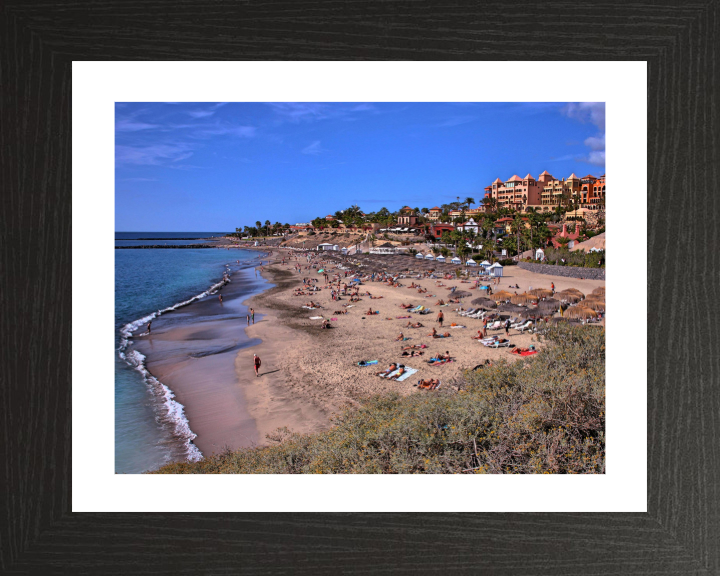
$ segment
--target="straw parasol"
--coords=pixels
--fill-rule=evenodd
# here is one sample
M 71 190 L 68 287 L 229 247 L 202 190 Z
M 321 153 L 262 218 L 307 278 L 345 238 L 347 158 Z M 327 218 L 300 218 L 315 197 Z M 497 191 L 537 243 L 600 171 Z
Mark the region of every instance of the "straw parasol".
M 516 314 L 528 309 L 511 303 L 503 303 L 496 309 L 500 312 L 504 312 L 514 314 Z
M 583 319 L 596 318 L 598 315 L 596 311 L 586 307 L 582 306 L 572 306 L 565 311 L 564 316 L 570 319 Z
M 560 307 L 560 301 L 552 298 L 549 298 L 545 300 L 538 303 L 537 308 L 540 311 L 544 314 L 548 314 L 557 312 Z
M 585 296 L 586 295 L 579 290 L 575 288 L 568 288 L 566 289 L 561 291 L 561 292 L 566 293 L 572 293 L 577 294 L 580 298 L 584 298 Z
M 584 301 L 582 305 L 585 307 L 590 308 L 596 311 L 605 311 L 605 300 L 593 298 L 589 298 Z
M 555 294 L 555 298 L 563 302 L 576 303 L 581 301 L 582 297 L 579 295 L 571 292 L 567 292 L 563 291 L 564 292 L 559 292 Z
M 504 290 L 499 290 L 501 291 L 495 292 L 488 297 L 490 297 L 495 301 L 506 301 L 510 299 L 510 298 L 515 295 L 511 293 Z
M 469 304 L 477 306 L 487 309 L 493 309 L 497 307 L 497 304 L 490 298 L 479 297 L 474 299 Z
M 510 301 L 514 304 L 523 305 L 527 305 L 532 303 L 536 303 L 539 297 L 525 293 L 522 294 L 511 296 Z
M 527 293 L 538 297 L 540 298 L 553 296 L 553 294 L 552 290 L 541 288 L 537 288 L 532 290 L 531 290 Z
M 472 296 L 472 293 L 465 291 L 457 291 L 450 296 L 452 297 L 459 298 L 463 298 L 467 297 Z
M 606 289 L 605 290 L 605 286 L 601 286 L 596 288 L 592 291 L 591 295 L 600 295 L 604 297 Z

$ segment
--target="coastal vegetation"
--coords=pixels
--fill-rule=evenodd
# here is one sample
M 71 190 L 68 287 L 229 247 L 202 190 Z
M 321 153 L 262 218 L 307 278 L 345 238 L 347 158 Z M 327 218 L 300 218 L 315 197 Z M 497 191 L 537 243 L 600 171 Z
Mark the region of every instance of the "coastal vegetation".
M 440 390 L 401 396 L 391 392 L 365 399 L 358 408 L 348 410 L 337 416 L 329 429 L 314 434 L 300 435 L 283 428 L 269 437 L 275 445 L 213 455 L 195 463 L 185 462 L 166 465 L 156 472 L 165 474 L 252 473 L 559 473 L 577 474 L 605 472 L 605 329 L 595 326 L 572 326 L 560 324 L 537 336 L 544 344 L 540 353 L 527 359 L 509 362 L 504 360 L 464 374 L 458 381 L 444 383 Z

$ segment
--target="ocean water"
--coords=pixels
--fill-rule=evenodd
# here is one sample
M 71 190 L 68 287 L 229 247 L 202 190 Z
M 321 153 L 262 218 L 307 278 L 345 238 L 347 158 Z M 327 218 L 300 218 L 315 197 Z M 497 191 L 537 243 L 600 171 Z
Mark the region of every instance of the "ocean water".
M 225 270 L 229 271 L 232 282 L 247 283 L 249 295 L 257 290 L 258 283 L 251 272 L 260 257 L 258 252 L 236 249 L 230 251 L 210 249 L 141 249 L 137 250 L 115 250 L 115 473 L 139 473 L 154 469 L 167 462 L 200 457 L 192 442 L 192 433 L 184 416 L 181 405 L 174 401 L 172 393 L 144 370 L 144 358 L 132 347 L 132 332 L 142 332 L 150 318 L 159 312 L 166 314 L 191 300 L 209 297 L 223 277 Z M 157 237 L 209 237 L 212 233 L 142 233 L 133 233 L 135 238 Z M 133 240 L 129 233 L 124 233 L 124 241 Z M 174 314 L 180 322 L 183 314 Z

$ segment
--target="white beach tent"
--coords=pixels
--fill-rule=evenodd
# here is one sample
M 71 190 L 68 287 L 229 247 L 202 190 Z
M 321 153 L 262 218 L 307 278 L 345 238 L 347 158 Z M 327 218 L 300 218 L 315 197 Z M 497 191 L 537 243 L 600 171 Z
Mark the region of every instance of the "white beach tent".
M 462 263 L 461 259 L 457 257 L 453 257 L 451 260 L 451 263 L 456 264 L 460 264 Z
M 425 259 L 432 260 L 434 259 L 433 255 L 430 253 L 428 253 L 425 257 Z
M 503 275 L 503 266 L 498 263 L 496 263 L 491 266 L 490 266 L 488 270 L 489 270 L 491 274 L 497 277 L 502 277 Z
M 491 263 L 486 260 L 484 260 L 480 265 L 485 268 L 487 269 L 488 268 L 491 266 Z
M 478 265 L 476 261 L 471 259 L 468 259 L 465 264 L 468 266 L 476 266 Z
M 421 253 L 417 253 L 415 257 L 419 259 L 424 259 L 424 255 Z
M 434 259 L 439 262 L 445 262 L 445 257 L 441 255 Z

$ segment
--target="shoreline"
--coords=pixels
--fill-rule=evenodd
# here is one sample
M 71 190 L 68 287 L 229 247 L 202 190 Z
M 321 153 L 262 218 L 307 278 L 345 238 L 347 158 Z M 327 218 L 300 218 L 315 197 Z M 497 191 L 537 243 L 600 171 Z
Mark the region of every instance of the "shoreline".
M 315 269 L 292 270 L 294 263 L 307 264 L 303 255 L 292 250 L 266 246 L 245 248 L 259 253 L 257 260 L 268 261 L 260 275 L 265 286 L 252 294 L 230 298 L 241 282 L 221 287 L 227 306 L 233 305 L 239 313 L 223 320 L 224 327 L 203 316 L 202 308 L 218 308 L 217 299 L 205 299 L 182 309 L 197 315 L 188 326 L 176 327 L 168 345 L 176 347 L 180 355 L 163 359 L 162 343 L 146 353 L 149 371 L 173 391 L 183 406 L 196 442 L 205 457 L 217 451 L 267 445 L 286 436 L 288 432 L 303 434 L 317 432 L 330 427 L 332 416 L 346 408 L 358 407 L 366 397 L 389 392 L 401 394 L 428 393 L 413 386 L 419 378 L 438 378 L 448 387 L 464 371 L 484 361 L 517 360 L 507 349 L 488 349 L 472 339 L 482 322 L 461 317 L 452 311 L 459 306 L 469 307 L 469 296 L 462 305 L 435 306 L 436 299 L 447 298 L 450 284 L 465 292 L 471 286 L 458 280 L 412 279 L 399 280 L 406 286 L 396 288 L 381 282 L 367 282 L 360 286 L 361 294 L 369 290 L 375 298 L 365 296 L 342 316 L 334 314 L 349 298 L 334 302 Z M 587 293 L 606 282 L 539 275 L 514 267 L 507 267 L 499 288 L 518 283 L 521 291 L 554 283 L 559 290 L 573 286 Z M 395 360 L 419 371 L 403 382 L 389 381 L 373 375 Z M 453 321 L 467 328 L 450 329 L 452 338 L 438 340 L 426 337 L 440 309 L 445 313 L 447 328 Z M 412 315 L 412 322 L 423 320 L 423 329 L 405 328 L 407 313 L 397 306 L 401 303 L 426 304 L 433 312 L 425 316 Z M 510 341 L 517 346 L 542 348 L 533 335 L 510 330 Z M 317 278 L 322 289 L 310 295 L 295 297 L 294 288 L 302 286 L 303 277 Z M 404 359 L 399 355 L 402 344 L 427 344 L 424 356 Z M 447 350 L 456 361 L 442 366 L 428 366 L 427 357 Z M 188 358 L 188 348 L 198 339 L 210 353 L 200 358 Z M 421 285 L 434 295 L 430 300 L 409 287 L 411 281 Z M 320 330 L 320 321 L 311 319 L 316 314 L 332 320 L 332 330 Z M 339 273 L 337 255 L 327 256 L 329 274 Z M 254 307 L 257 321 L 248 327 L 243 310 Z M 255 377 L 252 358 L 256 352 L 262 360 L 259 379 Z M 301 307 L 310 298 L 324 306 L 314 312 Z M 379 365 L 369 368 L 357 367 L 358 360 L 379 360 Z M 401 330 L 412 341 L 403 343 L 394 340 Z M 376 316 L 365 316 L 367 306 L 382 312 Z M 241 325 L 244 337 L 238 346 L 236 331 Z M 252 281 L 252 268 L 257 268 L 257 261 L 246 269 Z M 281 265 L 281 257 L 298 259 Z M 312 253 L 316 259 L 324 259 L 322 254 Z
M 257 443 L 257 433 L 254 422 L 247 412 L 245 398 L 236 380 L 234 361 L 237 350 L 254 344 L 240 328 L 246 327 L 244 306 L 240 303 L 266 284 L 263 278 L 259 282 L 253 278 L 252 271 L 263 255 L 259 255 L 237 266 L 233 260 L 230 282 L 213 284 L 206 292 L 208 297 L 200 298 L 154 318 L 152 335 L 135 335 L 130 337 L 133 349 L 145 357 L 145 368 L 150 376 L 168 390 L 175 403 L 181 406 L 182 417 L 186 422 L 186 433 L 179 438 L 183 442 L 189 435 L 193 447 L 205 456 L 225 450 L 251 446 Z M 218 294 L 223 294 L 223 303 L 219 303 Z

